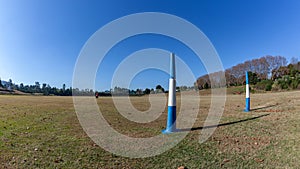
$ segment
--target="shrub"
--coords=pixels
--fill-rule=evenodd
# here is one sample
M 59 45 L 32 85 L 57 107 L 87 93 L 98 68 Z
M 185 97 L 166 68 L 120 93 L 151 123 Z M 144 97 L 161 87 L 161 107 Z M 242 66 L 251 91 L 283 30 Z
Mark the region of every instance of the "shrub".
M 272 87 L 272 84 L 268 83 L 265 88 L 266 91 L 271 91 Z
M 255 85 L 255 87 L 256 89 L 261 90 L 271 91 L 272 89 L 273 81 L 271 80 L 263 80 L 259 82 Z
M 292 81 L 290 77 L 287 75 L 286 75 L 280 79 L 278 79 L 278 83 L 282 90 L 283 89 L 288 89 Z
M 292 79 L 291 84 L 292 89 L 297 89 L 299 84 L 300 84 L 300 77 L 298 76 L 296 76 L 296 77 Z
M 275 91 L 279 91 L 281 89 L 278 83 L 278 81 L 275 81 L 272 86 L 272 89 L 270 90 Z

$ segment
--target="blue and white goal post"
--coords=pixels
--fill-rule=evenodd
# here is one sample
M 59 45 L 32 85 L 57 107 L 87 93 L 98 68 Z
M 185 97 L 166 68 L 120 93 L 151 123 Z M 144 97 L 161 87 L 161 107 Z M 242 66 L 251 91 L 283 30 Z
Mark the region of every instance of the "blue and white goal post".
M 245 74 L 246 76 L 246 94 L 245 107 L 244 111 L 247 112 L 251 111 L 250 110 L 250 94 L 249 79 L 248 73 L 247 70 Z
M 167 120 L 166 129 L 161 132 L 165 134 L 176 132 L 174 131 L 178 130 L 176 128 L 176 82 L 175 63 L 175 54 L 173 53 L 171 53 L 170 58 L 170 74 L 169 83 L 168 102 L 168 115 Z

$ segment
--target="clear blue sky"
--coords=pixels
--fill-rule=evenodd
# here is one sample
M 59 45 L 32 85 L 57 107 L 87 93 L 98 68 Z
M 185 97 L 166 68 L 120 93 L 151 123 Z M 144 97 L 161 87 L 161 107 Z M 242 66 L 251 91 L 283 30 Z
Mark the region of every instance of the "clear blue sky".
M 7 81 L 10 77 L 15 83 L 33 84 L 37 81 L 59 87 L 64 83 L 71 87 L 74 66 L 80 50 L 91 35 L 101 27 L 113 20 L 126 15 L 139 12 L 163 12 L 179 16 L 194 24 L 206 34 L 216 49 L 223 63 L 224 69 L 239 63 L 266 55 L 282 55 L 288 59 L 300 56 L 300 1 L 296 0 L 199 0 L 190 1 L 158 0 L 141 0 L 117 1 L 113 0 L 105 1 L 35 0 L 18 1 L 12 0 L 0 0 L 0 78 Z M 113 54 L 128 55 L 133 52 L 145 48 L 160 48 L 172 51 L 181 56 L 188 63 L 197 78 L 206 73 L 202 66 L 187 57 L 190 53 L 182 43 L 159 36 L 153 35 L 143 35 L 130 38 L 116 46 L 103 62 L 96 79 L 96 89 L 103 90 L 110 88 L 110 79 L 116 66 L 122 61 L 122 57 L 112 59 Z M 148 70 L 137 75 L 132 83 L 131 88 L 154 88 L 157 83 L 167 87 L 167 74 L 156 70 Z

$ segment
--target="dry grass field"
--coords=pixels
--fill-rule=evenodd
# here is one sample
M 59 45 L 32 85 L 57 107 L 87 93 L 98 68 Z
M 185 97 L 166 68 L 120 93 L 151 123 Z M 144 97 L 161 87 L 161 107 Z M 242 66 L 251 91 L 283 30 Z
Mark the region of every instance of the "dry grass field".
M 5 95 L 0 96 L 0 168 L 177 168 L 182 165 L 189 169 L 198 168 L 298 168 L 300 157 L 300 91 L 256 94 L 251 95 L 251 105 L 252 111 L 248 113 L 243 112 L 244 106 L 244 95 L 227 95 L 225 109 L 219 125 L 213 134 L 208 140 L 201 144 L 198 139 L 209 108 L 211 99 L 209 95 L 201 96 L 200 108 L 197 120 L 191 132 L 178 145 L 162 154 L 153 157 L 132 159 L 115 155 L 107 152 L 93 142 L 85 133 L 79 123 L 73 105 L 72 97 L 17 96 Z M 104 97 L 97 100 L 101 111 L 108 122 L 118 131 L 132 137 L 147 137 L 159 134 L 166 124 L 166 108 L 160 117 L 152 122 L 144 124 L 135 123 L 126 119 L 118 113 L 110 97 Z M 140 110 L 147 110 L 150 106 L 147 96 L 130 98 L 133 105 Z

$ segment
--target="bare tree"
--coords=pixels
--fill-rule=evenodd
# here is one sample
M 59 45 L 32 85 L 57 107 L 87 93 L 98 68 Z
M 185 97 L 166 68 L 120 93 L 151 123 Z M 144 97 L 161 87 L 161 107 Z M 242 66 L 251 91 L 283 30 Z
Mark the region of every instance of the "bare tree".
M 265 58 L 269 65 L 269 73 L 271 73 L 274 69 L 278 69 L 282 66 L 286 66 L 287 65 L 287 61 L 285 57 L 281 56 L 272 56 L 268 55 L 266 56 L 265 57 Z
M 281 76 L 286 73 L 287 73 L 285 69 L 280 67 L 282 67 L 286 66 L 287 62 L 285 57 L 281 56 L 272 56 L 268 55 L 257 59 L 248 60 L 243 63 L 238 64 L 228 69 L 224 72 L 219 72 L 211 73 L 208 77 L 208 75 L 201 76 L 196 82 L 198 89 L 203 89 L 203 88 L 208 86 L 213 87 L 219 87 L 211 84 L 222 84 L 222 86 L 226 84 L 227 86 L 238 85 L 242 85 L 245 81 L 245 71 L 250 71 L 255 74 L 256 77 L 257 75 L 257 80 L 267 79 L 272 72 L 272 78 L 279 77 L 277 76 Z M 218 79 L 220 77 L 220 73 L 225 73 L 226 80 Z
M 290 69 L 288 67 L 284 66 L 283 66 L 278 69 L 273 69 L 272 74 L 272 75 L 271 79 L 274 80 L 278 78 L 280 78 L 284 76 L 284 75 L 288 75 L 290 73 Z
M 294 57 L 292 57 L 290 61 L 290 64 L 294 64 L 293 65 L 298 63 L 298 58 Z

